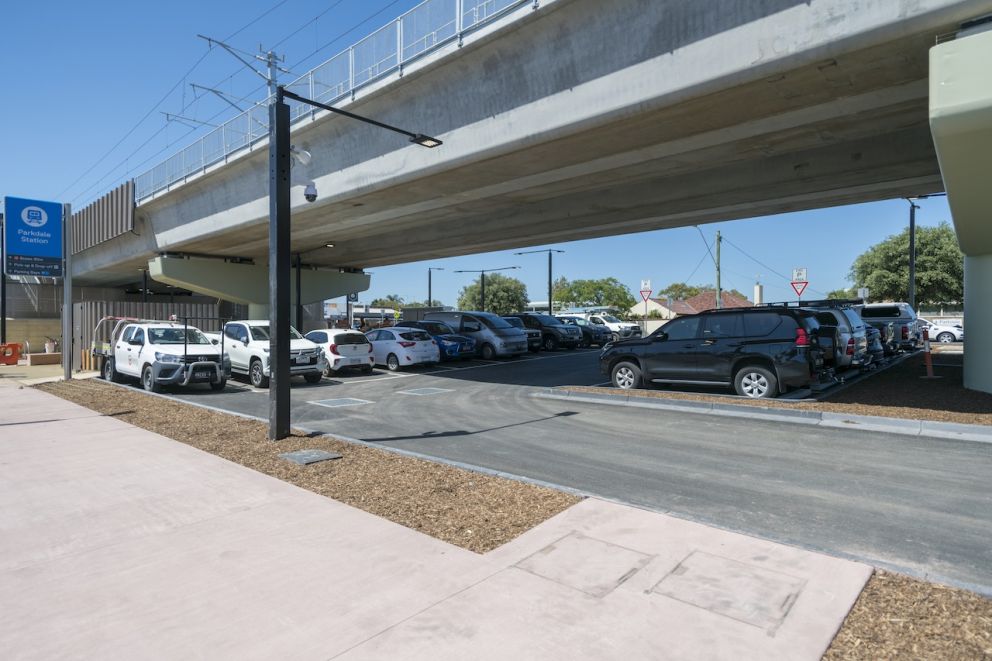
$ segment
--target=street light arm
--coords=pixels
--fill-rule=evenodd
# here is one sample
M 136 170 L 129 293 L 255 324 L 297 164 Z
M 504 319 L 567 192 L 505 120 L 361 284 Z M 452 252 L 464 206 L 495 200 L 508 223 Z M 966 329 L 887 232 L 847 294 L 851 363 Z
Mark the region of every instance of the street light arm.
M 319 108 L 401 134 L 409 137 L 411 141 L 426 147 L 432 148 L 444 144 L 441 140 L 422 134 L 416 133 L 353 113 L 306 98 L 289 91 L 281 87 L 283 98 L 290 98 L 309 105 Z

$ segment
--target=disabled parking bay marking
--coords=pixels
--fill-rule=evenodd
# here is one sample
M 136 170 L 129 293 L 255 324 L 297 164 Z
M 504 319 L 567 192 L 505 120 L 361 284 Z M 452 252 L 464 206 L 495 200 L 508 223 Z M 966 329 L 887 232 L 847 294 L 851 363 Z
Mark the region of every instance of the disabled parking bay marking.
M 418 396 L 423 396 L 443 393 L 446 392 L 453 392 L 453 389 L 448 389 L 432 387 L 425 387 L 402 391 L 397 391 L 397 394 L 413 395 Z
M 307 403 L 330 408 L 336 408 L 363 405 L 373 403 L 373 401 L 355 398 L 336 398 L 332 399 L 309 401 Z

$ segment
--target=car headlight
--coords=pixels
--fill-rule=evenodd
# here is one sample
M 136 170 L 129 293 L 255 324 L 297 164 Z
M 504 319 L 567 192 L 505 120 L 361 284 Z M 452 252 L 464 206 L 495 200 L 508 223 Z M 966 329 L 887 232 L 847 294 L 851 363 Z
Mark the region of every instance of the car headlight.
M 167 363 L 173 363 L 177 364 L 181 362 L 180 357 L 175 355 L 166 353 L 156 352 L 155 357 L 156 361 Z

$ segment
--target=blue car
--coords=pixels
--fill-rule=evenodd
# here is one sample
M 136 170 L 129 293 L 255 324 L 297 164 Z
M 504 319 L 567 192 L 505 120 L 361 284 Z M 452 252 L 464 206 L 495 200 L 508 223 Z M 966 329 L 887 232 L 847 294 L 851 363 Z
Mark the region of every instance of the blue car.
M 474 357 L 476 353 L 476 341 L 472 338 L 454 333 L 452 328 L 443 322 L 435 321 L 415 321 L 411 322 L 403 322 L 403 327 L 418 328 L 428 333 L 438 344 L 442 361 L 460 359 L 466 359 Z

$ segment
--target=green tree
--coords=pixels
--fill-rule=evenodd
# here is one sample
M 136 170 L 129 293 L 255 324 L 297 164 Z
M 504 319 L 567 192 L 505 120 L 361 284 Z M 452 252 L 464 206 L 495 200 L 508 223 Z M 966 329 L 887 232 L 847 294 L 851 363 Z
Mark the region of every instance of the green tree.
M 636 300 L 627 286 L 623 284 L 614 277 L 594 280 L 575 280 L 570 282 L 564 278 L 560 278 L 556 283 L 554 289 L 555 298 L 559 301 L 585 306 L 608 306 L 616 309 L 622 313 L 626 313 L 635 304 Z
M 662 298 L 671 297 L 672 300 L 682 300 L 690 298 L 697 295 L 704 290 L 697 286 L 689 285 L 683 282 L 671 283 L 668 287 L 659 291 L 657 297 Z
M 394 294 L 390 294 L 383 298 L 376 298 L 370 303 L 370 307 L 378 307 L 398 309 L 403 307 L 403 299 L 401 296 Z
M 443 303 L 435 298 L 432 302 L 422 301 L 414 301 L 403 303 L 401 307 L 404 308 L 436 307 L 443 307 Z
M 460 291 L 458 301 L 458 308 L 464 310 L 483 310 L 501 315 L 522 311 L 528 303 L 528 297 L 526 287 L 520 280 L 497 273 L 486 275 L 485 282 L 485 305 L 483 309 L 481 293 L 481 276 Z
M 917 305 L 956 302 L 963 300 L 963 255 L 959 248 L 954 230 L 947 222 L 935 227 L 918 227 L 916 237 L 916 295 Z M 909 232 L 908 228 L 899 234 L 890 236 L 867 250 L 854 261 L 849 276 L 857 287 L 867 287 L 872 300 L 905 300 L 908 293 Z
M 857 297 L 857 291 L 853 288 L 848 288 L 846 289 L 839 289 L 828 292 L 827 297 L 829 299 L 853 299 Z

